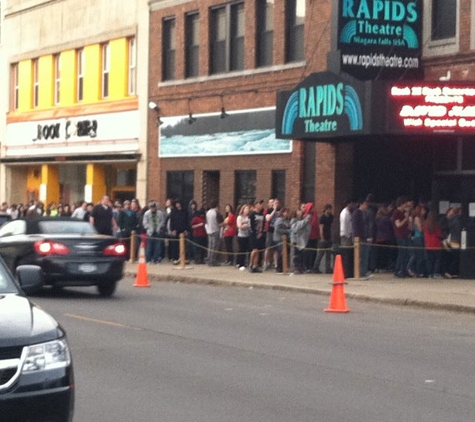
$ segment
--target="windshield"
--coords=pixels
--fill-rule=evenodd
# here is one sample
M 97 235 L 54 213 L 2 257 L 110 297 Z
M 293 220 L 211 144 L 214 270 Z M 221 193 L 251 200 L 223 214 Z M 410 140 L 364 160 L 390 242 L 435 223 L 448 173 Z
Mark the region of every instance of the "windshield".
M 75 220 L 67 221 L 61 220 L 57 221 L 51 220 L 46 221 L 42 221 L 38 224 L 41 232 L 48 234 L 80 234 L 78 235 L 96 234 L 96 231 L 93 226 L 89 223 L 85 221 L 73 221 Z

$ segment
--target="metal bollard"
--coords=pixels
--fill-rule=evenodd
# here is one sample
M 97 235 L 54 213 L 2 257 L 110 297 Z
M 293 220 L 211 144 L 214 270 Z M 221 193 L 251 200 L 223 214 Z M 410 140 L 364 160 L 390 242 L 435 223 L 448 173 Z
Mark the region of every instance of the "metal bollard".
M 288 273 L 288 244 L 287 237 L 285 234 L 282 238 L 283 245 L 282 246 L 283 250 L 282 251 L 283 273 L 286 274 Z
M 136 243 L 137 245 L 136 231 L 132 231 L 131 233 L 130 246 L 130 262 L 135 262 L 137 257 L 136 256 Z

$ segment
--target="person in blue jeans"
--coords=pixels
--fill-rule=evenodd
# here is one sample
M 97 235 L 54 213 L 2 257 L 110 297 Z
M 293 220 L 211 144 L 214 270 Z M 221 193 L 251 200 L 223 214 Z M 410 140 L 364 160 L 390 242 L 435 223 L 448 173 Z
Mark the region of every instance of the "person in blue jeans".
M 147 263 L 155 263 L 157 264 L 161 262 L 164 243 L 165 216 L 164 212 L 158 209 L 157 203 L 154 201 L 150 201 L 148 210 L 144 214 L 142 223 L 147 235 L 146 250 L 146 259 Z

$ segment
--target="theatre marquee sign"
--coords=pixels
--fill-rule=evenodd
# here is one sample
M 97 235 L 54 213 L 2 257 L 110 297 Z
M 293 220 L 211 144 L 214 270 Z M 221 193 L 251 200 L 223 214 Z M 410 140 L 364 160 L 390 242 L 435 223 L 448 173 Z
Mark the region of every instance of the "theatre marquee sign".
M 475 86 L 459 83 L 439 83 L 433 82 L 419 83 L 396 83 L 387 85 L 387 95 L 388 101 L 387 112 L 387 131 L 392 132 L 399 132 L 410 133 L 414 132 L 429 133 L 435 133 L 439 132 L 448 133 L 475 131 Z
M 292 91 L 278 93 L 276 115 L 276 138 L 291 139 L 307 139 L 316 140 L 321 138 L 325 139 L 360 134 L 366 130 L 367 126 L 365 117 L 364 82 L 351 80 L 330 72 L 321 72 L 310 75 Z

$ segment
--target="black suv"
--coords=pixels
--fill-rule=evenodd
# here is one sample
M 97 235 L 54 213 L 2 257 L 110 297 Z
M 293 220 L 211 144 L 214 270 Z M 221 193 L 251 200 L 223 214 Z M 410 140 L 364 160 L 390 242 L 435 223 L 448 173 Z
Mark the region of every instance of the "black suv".
M 74 405 L 74 381 L 72 361 L 65 332 L 51 316 L 29 301 L 25 294 L 40 289 L 43 285 L 40 267 L 34 266 L 21 266 L 17 268 L 17 282 L 0 258 L 0 422 L 38 422 L 47 421 L 68 422 L 72 421 Z

